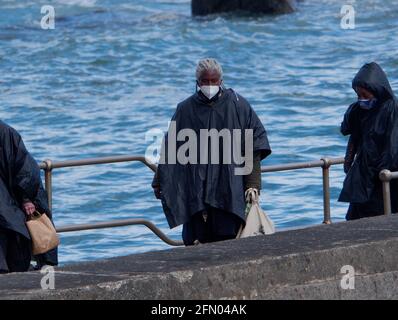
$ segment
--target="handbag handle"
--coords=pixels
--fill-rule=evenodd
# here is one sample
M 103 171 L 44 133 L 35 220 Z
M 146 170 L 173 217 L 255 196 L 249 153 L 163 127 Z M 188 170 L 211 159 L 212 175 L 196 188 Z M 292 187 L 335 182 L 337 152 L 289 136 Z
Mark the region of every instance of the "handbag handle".
M 29 216 L 28 221 L 32 220 L 36 220 L 40 218 L 42 215 L 39 211 L 35 210 L 31 216 Z
M 245 193 L 246 202 L 250 203 L 257 202 L 258 202 L 259 195 L 258 194 L 258 190 L 254 188 L 250 188 L 246 190 Z

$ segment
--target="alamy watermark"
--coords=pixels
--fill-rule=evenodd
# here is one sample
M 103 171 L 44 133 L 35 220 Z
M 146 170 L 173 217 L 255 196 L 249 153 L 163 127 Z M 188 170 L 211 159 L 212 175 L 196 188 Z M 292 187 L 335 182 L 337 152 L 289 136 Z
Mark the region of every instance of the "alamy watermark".
M 41 14 L 44 15 L 41 20 L 40 24 L 42 29 L 45 30 L 51 29 L 55 29 L 55 9 L 53 6 L 49 5 L 45 5 L 41 7 Z
M 341 280 L 340 285 L 343 290 L 354 290 L 355 288 L 355 270 L 353 266 L 349 265 L 345 265 L 341 268 L 340 273 L 343 274 L 344 274 Z
M 340 24 L 341 28 L 345 30 L 354 29 L 356 28 L 355 20 L 356 14 L 354 6 L 355 1 L 351 3 L 343 5 L 340 12 L 341 16 L 341 20 Z
M 40 271 L 40 272 L 43 276 L 40 283 L 42 290 L 54 290 L 55 288 L 55 272 L 54 267 L 50 266 L 44 266 Z
M 251 173 L 253 168 L 253 129 L 223 129 L 219 130 L 215 129 L 200 129 L 198 133 L 192 129 L 186 128 L 177 131 L 177 123 L 171 120 L 167 134 L 164 138 L 164 133 L 158 129 L 149 130 L 146 134 L 146 142 L 152 142 L 148 147 L 145 153 L 145 157 L 152 162 L 159 162 L 159 164 L 179 164 L 183 165 L 190 164 L 235 164 L 234 175 L 247 175 Z M 244 136 L 242 141 L 242 134 Z

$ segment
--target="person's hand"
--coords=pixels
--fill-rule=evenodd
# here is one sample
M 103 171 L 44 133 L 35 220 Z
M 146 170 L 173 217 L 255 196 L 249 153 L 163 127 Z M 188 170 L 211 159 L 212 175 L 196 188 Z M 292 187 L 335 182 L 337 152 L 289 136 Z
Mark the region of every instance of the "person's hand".
M 28 201 L 23 204 L 23 209 L 25 213 L 27 216 L 31 216 L 36 210 L 36 208 L 34 204 L 30 201 Z
M 153 187 L 152 185 L 154 193 L 156 198 L 159 199 L 161 199 L 161 192 L 160 185 L 154 185 Z
M 245 192 L 246 203 L 247 202 L 258 201 L 259 194 L 259 190 L 255 188 L 248 188 Z

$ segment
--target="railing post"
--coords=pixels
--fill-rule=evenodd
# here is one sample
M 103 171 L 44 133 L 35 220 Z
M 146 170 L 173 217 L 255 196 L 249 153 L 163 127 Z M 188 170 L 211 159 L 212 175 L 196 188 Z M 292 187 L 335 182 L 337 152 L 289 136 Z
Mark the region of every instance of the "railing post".
M 323 161 L 322 169 L 323 183 L 323 197 L 324 215 L 324 219 L 323 224 L 331 224 L 330 203 L 330 192 L 329 173 L 329 169 L 331 165 L 330 160 L 327 158 L 322 158 L 321 161 Z
M 390 182 L 392 178 L 391 171 L 386 169 L 385 169 L 380 172 L 379 177 L 382 182 L 383 190 L 383 196 L 384 214 L 387 215 L 392 214 L 391 201 Z
M 45 188 L 47 193 L 48 201 L 48 205 L 51 212 L 52 210 L 52 161 L 50 160 L 45 160 L 44 163 L 46 164 L 45 173 Z

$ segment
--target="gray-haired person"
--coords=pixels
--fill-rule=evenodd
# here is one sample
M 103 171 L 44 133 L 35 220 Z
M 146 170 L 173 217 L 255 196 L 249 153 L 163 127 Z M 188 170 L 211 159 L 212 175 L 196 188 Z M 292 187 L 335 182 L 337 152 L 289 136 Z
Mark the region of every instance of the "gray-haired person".
M 221 65 L 214 59 L 209 58 L 199 61 L 196 70 L 196 92 L 178 105 L 171 122 L 177 134 L 188 131 L 196 133 L 196 146 L 187 150 L 189 161 L 179 162 L 180 148 L 193 141 L 177 139 L 172 142 L 171 125 L 165 137 L 162 152 L 166 160 L 159 165 L 152 183 L 156 197 L 162 200 L 162 205 L 170 228 L 183 224 L 182 237 L 186 245 L 218 241 L 235 238 L 241 225 L 245 224 L 245 191 L 250 188 L 261 189 L 261 174 L 260 161 L 271 153 L 266 131 L 252 107 L 244 98 L 231 89 L 226 89 L 223 84 L 223 71 Z M 217 132 L 219 140 L 215 145 L 213 139 L 202 132 Z M 240 156 L 244 156 L 245 164 L 236 160 L 236 149 Z M 243 173 L 236 170 L 246 166 L 250 169 Z M 238 136 L 242 138 L 237 145 L 234 137 Z M 170 147 L 175 142 L 175 150 Z M 230 151 L 234 156 L 231 162 Z M 171 159 L 178 158 L 175 163 Z M 245 154 L 248 149 L 250 154 Z

